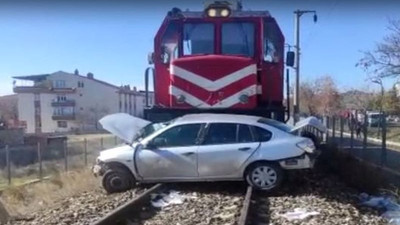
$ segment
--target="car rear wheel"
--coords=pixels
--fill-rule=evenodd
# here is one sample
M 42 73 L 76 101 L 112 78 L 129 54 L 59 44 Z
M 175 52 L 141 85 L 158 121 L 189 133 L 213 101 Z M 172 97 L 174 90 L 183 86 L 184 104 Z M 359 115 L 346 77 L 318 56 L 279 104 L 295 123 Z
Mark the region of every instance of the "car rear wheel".
M 125 169 L 119 168 L 111 168 L 113 169 L 108 169 L 105 173 L 102 180 L 102 184 L 107 193 L 111 193 L 122 192 L 130 189 L 134 187 L 135 181 L 133 177 L 130 173 L 130 172 Z
M 249 185 L 251 185 L 253 188 L 261 190 L 272 191 L 276 189 L 281 185 L 283 178 L 284 174 L 280 166 L 276 165 L 272 163 L 257 163 L 252 166 L 249 169 L 246 174 L 246 179 Z

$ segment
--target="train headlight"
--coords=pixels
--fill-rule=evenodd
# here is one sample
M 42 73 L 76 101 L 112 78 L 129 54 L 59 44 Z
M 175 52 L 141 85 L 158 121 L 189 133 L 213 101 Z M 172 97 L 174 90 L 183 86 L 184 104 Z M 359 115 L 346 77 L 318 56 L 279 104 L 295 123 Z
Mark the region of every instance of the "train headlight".
M 209 17 L 216 17 L 217 15 L 217 10 L 213 8 L 211 8 L 207 10 L 207 13 Z
M 242 94 L 241 96 L 240 94 L 239 101 L 244 104 L 247 103 L 248 103 L 249 99 L 249 96 L 246 94 Z
M 228 17 L 230 13 L 230 10 L 226 9 L 222 9 L 220 12 L 220 15 L 223 17 Z
M 231 13 L 231 10 L 228 8 L 223 7 L 219 6 L 215 7 L 211 7 L 207 9 L 206 8 L 206 13 L 208 17 L 229 17 Z

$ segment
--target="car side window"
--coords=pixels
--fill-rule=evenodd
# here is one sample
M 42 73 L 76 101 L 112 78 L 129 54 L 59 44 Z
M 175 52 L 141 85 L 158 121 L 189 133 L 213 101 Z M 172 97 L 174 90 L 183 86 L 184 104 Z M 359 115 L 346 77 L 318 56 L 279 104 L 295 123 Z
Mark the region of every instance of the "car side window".
M 200 131 L 201 125 L 202 124 L 187 124 L 183 125 L 179 125 L 171 128 L 162 133 L 153 139 L 154 143 L 157 147 L 170 147 L 189 146 L 196 145 L 197 139 Z
M 239 126 L 238 133 L 238 142 L 241 143 L 249 143 L 254 141 L 253 138 L 252 134 L 250 130 L 250 126 L 241 124 L 237 126 Z
M 258 141 L 262 142 L 266 142 L 270 140 L 272 136 L 272 133 L 269 131 L 263 128 L 255 126 L 253 126 L 254 134 L 255 132 L 255 137 Z
M 219 144 L 223 144 L 236 143 L 237 141 L 236 137 L 237 131 L 237 124 L 223 123 L 212 123 L 214 124 L 210 124 L 206 136 L 205 134 L 204 143 L 202 143 L 206 145 Z

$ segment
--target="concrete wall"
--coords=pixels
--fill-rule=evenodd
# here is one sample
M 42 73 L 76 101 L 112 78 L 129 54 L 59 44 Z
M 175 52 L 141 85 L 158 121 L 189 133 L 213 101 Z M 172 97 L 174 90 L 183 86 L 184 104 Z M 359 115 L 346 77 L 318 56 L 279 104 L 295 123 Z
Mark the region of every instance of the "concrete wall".
M 23 129 L 9 129 L 5 130 L 0 130 L 0 147 L 2 147 L 5 145 L 11 145 L 9 146 L 16 145 L 22 145 L 24 142 L 24 133 Z
M 35 113 L 34 104 L 34 94 L 30 93 L 19 93 L 18 96 L 18 119 L 21 121 L 25 121 L 27 125 L 26 133 L 34 133 L 35 131 L 35 121 L 34 117 Z

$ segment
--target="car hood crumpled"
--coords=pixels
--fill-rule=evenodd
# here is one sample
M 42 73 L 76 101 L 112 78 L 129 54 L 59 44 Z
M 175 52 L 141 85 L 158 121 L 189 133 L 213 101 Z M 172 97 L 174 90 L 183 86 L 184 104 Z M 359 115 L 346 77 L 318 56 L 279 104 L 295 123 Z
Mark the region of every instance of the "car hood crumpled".
M 321 123 L 322 122 L 315 117 L 311 116 L 299 121 L 290 131 L 292 133 L 293 133 L 307 126 L 310 126 L 315 128 L 319 131 L 325 133 L 327 130 L 327 128 Z
M 136 117 L 135 117 L 125 113 L 117 113 L 115 114 L 107 115 L 99 120 L 99 122 L 105 130 L 106 130 L 123 140 L 127 143 L 131 144 L 138 133 L 141 129 L 152 122 Z

